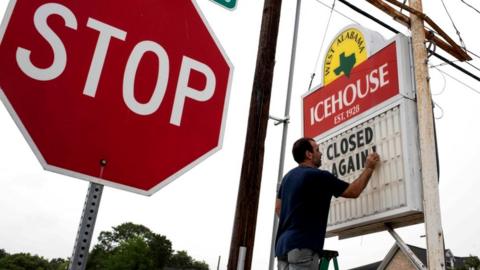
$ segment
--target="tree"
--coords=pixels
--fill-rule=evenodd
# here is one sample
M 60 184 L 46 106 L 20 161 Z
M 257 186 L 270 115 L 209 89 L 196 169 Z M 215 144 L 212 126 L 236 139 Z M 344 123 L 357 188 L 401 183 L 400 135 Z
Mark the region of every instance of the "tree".
M 36 255 L 32 255 L 28 253 L 19 253 L 17 254 L 9 255 L 7 254 L 0 259 L 0 269 L 17 270 L 51 270 L 48 260 L 45 259 Z
M 9 255 L 8 254 L 4 249 L 0 249 L 0 260 L 5 257 Z
M 50 268 L 48 269 L 55 270 L 67 270 L 69 265 L 69 260 L 67 259 L 59 258 L 55 258 L 51 260 L 50 259 L 49 266 Z
M 179 268 L 181 269 L 186 268 L 192 265 L 193 261 L 193 259 L 188 255 L 186 251 L 178 251 L 170 258 L 168 266 L 170 267 Z
M 208 265 L 204 262 L 200 262 L 195 260 L 191 257 L 188 255 L 186 251 L 179 251 L 172 255 L 169 262 L 167 266 L 172 267 L 178 269 L 188 269 L 203 270 L 207 270 L 209 269 Z
M 94 247 L 89 255 L 86 267 L 87 270 L 158 270 L 162 269 L 166 266 L 182 269 L 209 270 L 208 265 L 204 262 L 200 262 L 195 260 L 188 255 L 186 251 L 180 251 L 173 254 L 172 245 L 170 241 L 164 236 L 153 232 L 148 228 L 144 226 L 128 222 L 112 228 L 112 231 L 102 231 L 98 238 L 98 242 Z
M 154 233 L 147 227 L 129 222 L 113 227 L 113 231 L 105 231 L 101 232 L 98 238 L 98 244 L 95 245 L 88 259 L 87 266 L 87 270 L 120 270 L 141 269 L 149 270 L 162 269 L 168 261 L 172 253 L 171 243 L 165 236 Z
M 466 266 L 468 270 L 468 268 L 472 268 L 476 270 L 480 270 L 480 261 L 479 257 L 471 255 L 465 259 L 465 266 Z

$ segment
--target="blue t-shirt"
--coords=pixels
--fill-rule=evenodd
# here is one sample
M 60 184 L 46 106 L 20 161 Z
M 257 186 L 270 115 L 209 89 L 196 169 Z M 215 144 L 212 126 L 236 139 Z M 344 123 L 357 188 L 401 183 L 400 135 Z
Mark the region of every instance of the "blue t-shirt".
M 298 248 L 308 248 L 320 254 L 323 248 L 329 209 L 332 196 L 338 197 L 345 191 L 349 184 L 339 179 L 329 172 L 309 167 L 296 167 L 285 175 L 278 193 L 277 198 L 281 199 L 281 207 L 279 225 L 276 240 L 276 253 L 277 257 L 281 257 L 286 256 L 289 251 Z

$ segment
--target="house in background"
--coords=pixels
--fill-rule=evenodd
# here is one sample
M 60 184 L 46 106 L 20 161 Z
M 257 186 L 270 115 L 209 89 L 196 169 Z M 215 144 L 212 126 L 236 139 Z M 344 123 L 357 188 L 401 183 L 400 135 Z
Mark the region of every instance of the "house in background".
M 351 270 L 417 270 L 417 267 L 415 265 L 399 246 L 396 242 L 394 244 L 384 259 L 380 261 L 366 265 L 350 269 Z M 465 259 L 468 257 L 455 257 L 451 251 L 448 248 L 445 252 L 446 270 L 461 269 L 469 269 L 465 267 Z M 427 267 L 427 258 L 426 249 L 421 248 L 409 245 L 407 245 L 410 249 L 421 262 Z

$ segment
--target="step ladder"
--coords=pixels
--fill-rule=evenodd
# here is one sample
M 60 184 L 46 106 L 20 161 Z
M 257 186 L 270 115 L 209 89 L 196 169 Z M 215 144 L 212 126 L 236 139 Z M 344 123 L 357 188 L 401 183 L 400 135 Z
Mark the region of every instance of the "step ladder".
M 339 255 L 337 251 L 325 250 L 324 249 L 320 257 L 319 270 L 328 270 L 330 261 L 333 260 L 334 269 L 337 270 L 339 270 L 337 259 L 338 255 Z

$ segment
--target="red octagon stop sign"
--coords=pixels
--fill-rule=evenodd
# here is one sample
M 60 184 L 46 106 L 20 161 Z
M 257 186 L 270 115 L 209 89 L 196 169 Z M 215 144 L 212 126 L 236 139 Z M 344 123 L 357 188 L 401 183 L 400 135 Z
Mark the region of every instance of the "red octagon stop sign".
M 233 69 L 195 3 L 190 1 L 152 0 L 128 1 L 97 0 L 73 1 L 17 0 L 10 3 L 0 33 L 0 92 L 1 98 L 45 169 L 103 184 L 150 195 L 220 148 L 225 123 L 230 79 Z M 106 161 L 106 165 L 101 167 L 101 161 Z

